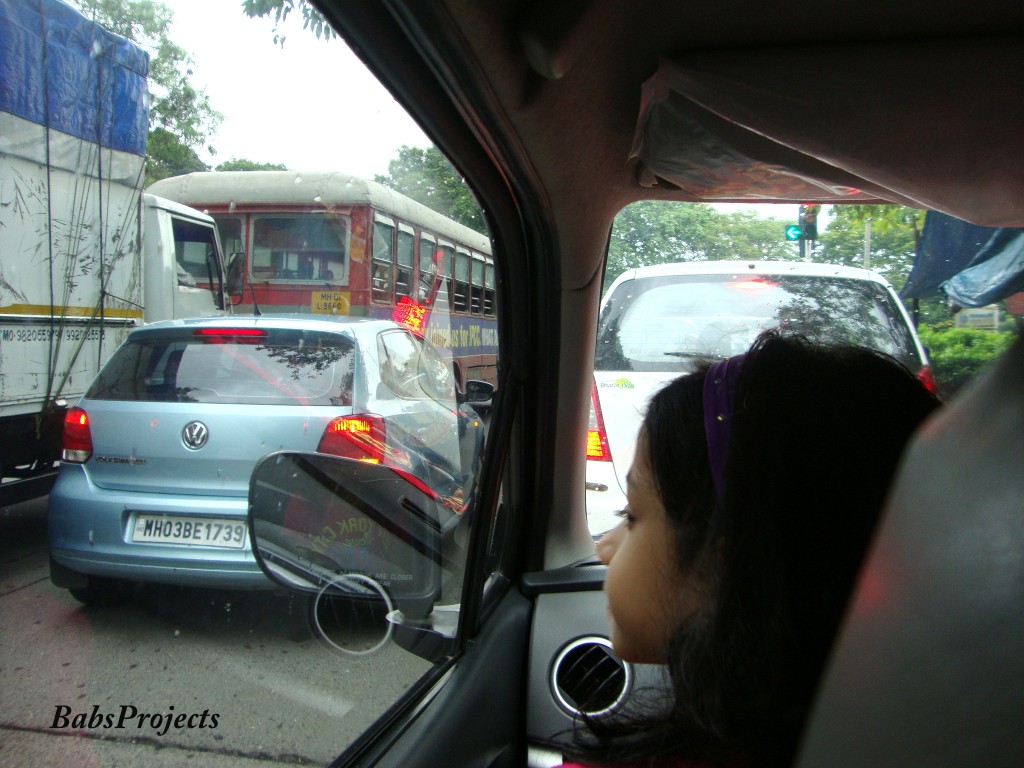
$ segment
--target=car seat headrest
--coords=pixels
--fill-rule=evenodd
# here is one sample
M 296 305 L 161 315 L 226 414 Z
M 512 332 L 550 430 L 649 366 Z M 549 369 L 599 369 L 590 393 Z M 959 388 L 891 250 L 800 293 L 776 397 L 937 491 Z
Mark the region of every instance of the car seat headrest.
M 1019 766 L 1024 758 L 1024 340 L 1019 340 L 992 369 L 923 424 L 905 456 L 810 718 L 797 763 L 798 768 L 865 766 Z

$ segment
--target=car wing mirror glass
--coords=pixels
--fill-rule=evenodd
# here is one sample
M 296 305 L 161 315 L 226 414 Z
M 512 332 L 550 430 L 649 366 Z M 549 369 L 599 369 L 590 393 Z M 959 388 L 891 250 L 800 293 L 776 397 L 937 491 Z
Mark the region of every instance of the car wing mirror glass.
M 257 465 L 250 481 L 249 528 L 253 553 L 268 578 L 285 587 L 331 598 L 380 602 L 388 612 L 400 611 L 404 622 L 428 619 L 441 590 L 441 519 L 445 513 L 438 500 L 400 470 L 347 458 L 310 453 L 282 452 L 266 455 Z
M 495 389 L 492 383 L 476 380 L 470 380 L 465 382 L 464 402 L 471 403 L 485 403 L 491 401 L 494 395 Z

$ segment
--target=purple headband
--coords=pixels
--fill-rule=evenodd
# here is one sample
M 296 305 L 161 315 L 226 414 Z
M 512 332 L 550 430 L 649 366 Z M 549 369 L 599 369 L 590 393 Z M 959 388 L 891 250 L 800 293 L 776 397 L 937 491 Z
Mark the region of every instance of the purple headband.
M 717 497 L 720 503 L 723 498 L 725 464 L 728 448 L 735 395 L 742 361 L 746 355 L 741 354 L 717 362 L 708 369 L 703 388 L 704 419 L 710 469 Z

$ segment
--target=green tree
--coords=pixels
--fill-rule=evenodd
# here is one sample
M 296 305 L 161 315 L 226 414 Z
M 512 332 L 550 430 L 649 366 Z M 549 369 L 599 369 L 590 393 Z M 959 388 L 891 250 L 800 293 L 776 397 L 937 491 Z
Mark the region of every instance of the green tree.
M 303 28 L 312 30 L 318 39 L 329 40 L 337 35 L 324 18 L 314 7 L 304 0 L 242 0 L 242 11 L 251 18 L 268 17 L 274 17 L 274 42 L 283 46 L 286 37 L 279 32 L 279 26 L 286 20 L 290 13 L 298 8 L 303 18 Z
M 398 149 L 396 158 L 390 161 L 388 175 L 377 175 L 374 180 L 411 198 L 440 213 L 480 232 L 486 231 L 481 210 L 468 186 L 443 154 L 436 147 L 422 148 L 404 145 Z
M 750 260 L 791 260 L 797 258 L 796 246 L 785 241 L 782 224 L 773 218 L 763 219 L 752 212 L 720 213 L 709 204 L 685 204 L 662 201 L 641 201 L 625 207 L 616 217 L 611 234 L 605 280 L 606 284 L 629 268 L 672 262 L 739 259 Z
M 919 329 L 922 342 L 928 349 L 929 358 L 940 394 L 947 397 L 953 394 L 991 364 L 1012 345 L 1017 335 L 1012 332 L 999 333 L 977 329 L 952 327 L 949 322 L 930 327 L 923 326 Z
M 108 29 L 133 41 L 150 53 L 149 80 L 150 97 L 149 124 L 150 132 L 147 150 L 147 179 L 163 178 L 165 169 L 180 166 L 183 156 L 182 147 L 194 151 L 208 142 L 224 117 L 211 106 L 207 94 L 191 85 L 194 62 L 185 50 L 170 39 L 170 27 L 173 17 L 172 12 L 167 6 L 153 0 L 71 0 L 83 13 Z M 156 130 L 161 130 L 165 133 L 154 137 Z M 166 134 L 172 135 L 178 141 L 172 142 Z M 171 153 L 166 156 L 159 154 L 165 151 Z
M 262 163 L 250 160 L 233 158 L 219 164 L 214 170 L 219 171 L 284 171 L 288 170 L 287 166 L 283 164 L 269 163 Z
M 202 162 L 194 150 L 183 144 L 177 136 L 166 129 L 158 127 L 149 132 L 147 143 L 147 155 L 145 185 L 161 179 L 192 172 L 209 170 L 208 166 Z
M 866 223 L 871 223 L 870 268 L 880 273 L 899 290 L 905 283 L 913 263 L 918 235 L 924 220 L 924 211 L 896 205 L 836 205 L 831 208 L 829 222 L 819 241 L 820 247 L 814 254 L 813 261 L 859 267 L 864 267 L 864 248 Z

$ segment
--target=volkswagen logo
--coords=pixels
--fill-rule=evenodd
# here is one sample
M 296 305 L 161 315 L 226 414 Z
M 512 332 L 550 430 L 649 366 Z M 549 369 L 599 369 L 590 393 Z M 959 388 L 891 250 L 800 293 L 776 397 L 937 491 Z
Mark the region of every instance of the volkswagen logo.
M 200 450 L 206 443 L 209 436 L 209 431 L 204 423 L 197 421 L 193 421 L 184 427 L 182 434 L 182 440 L 186 447 L 191 450 Z

